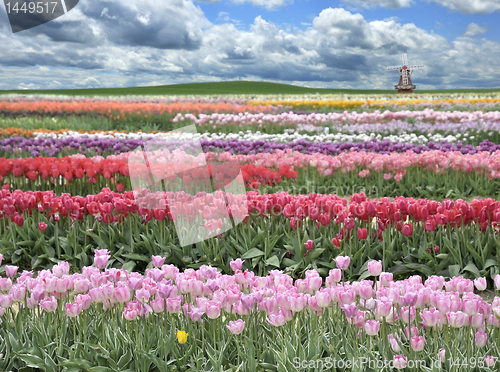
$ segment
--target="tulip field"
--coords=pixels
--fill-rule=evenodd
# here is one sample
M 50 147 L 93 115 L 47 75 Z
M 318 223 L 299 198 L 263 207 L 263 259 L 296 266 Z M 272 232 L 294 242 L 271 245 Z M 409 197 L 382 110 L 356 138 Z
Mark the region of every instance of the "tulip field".
M 286 95 L 93 98 L 39 95 L 0 95 L 0 371 L 274 371 L 498 371 L 500 367 L 500 125 L 500 93 L 387 96 Z

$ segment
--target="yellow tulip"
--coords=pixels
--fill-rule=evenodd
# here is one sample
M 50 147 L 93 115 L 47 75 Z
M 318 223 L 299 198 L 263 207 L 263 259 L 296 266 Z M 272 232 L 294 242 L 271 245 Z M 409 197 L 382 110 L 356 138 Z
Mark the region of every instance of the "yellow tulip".
M 184 344 L 188 341 L 187 340 L 188 333 L 187 333 L 184 331 L 177 330 L 177 337 L 179 344 Z

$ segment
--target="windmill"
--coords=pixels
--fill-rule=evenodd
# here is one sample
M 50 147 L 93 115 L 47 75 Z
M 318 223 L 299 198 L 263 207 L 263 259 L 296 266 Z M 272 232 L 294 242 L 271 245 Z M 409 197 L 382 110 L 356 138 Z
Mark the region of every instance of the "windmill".
M 398 93 L 412 93 L 416 86 L 412 84 L 411 78 L 410 77 L 413 71 L 419 69 L 423 69 L 424 66 L 420 65 L 408 66 L 407 63 L 407 55 L 403 54 L 402 58 L 402 62 L 403 62 L 402 66 L 393 66 L 387 67 L 387 71 L 391 71 L 395 70 L 399 72 L 400 78 L 399 83 L 395 87 L 395 89 L 398 89 Z

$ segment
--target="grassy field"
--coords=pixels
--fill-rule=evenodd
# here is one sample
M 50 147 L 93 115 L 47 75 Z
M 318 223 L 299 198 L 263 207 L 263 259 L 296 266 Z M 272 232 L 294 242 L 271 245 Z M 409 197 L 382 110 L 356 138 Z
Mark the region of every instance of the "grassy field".
M 233 94 L 237 95 L 244 94 L 353 94 L 397 94 L 397 90 L 369 90 L 309 88 L 292 85 L 281 84 L 265 82 L 243 81 L 230 81 L 228 82 L 202 83 L 183 84 L 158 86 L 119 88 L 85 89 L 34 90 L 0 90 L 0 94 L 20 94 L 24 95 L 31 94 L 74 95 L 77 96 L 115 96 L 138 95 L 222 95 Z M 500 92 L 500 88 L 494 89 L 468 89 L 446 90 L 416 90 L 414 93 L 485 93 Z

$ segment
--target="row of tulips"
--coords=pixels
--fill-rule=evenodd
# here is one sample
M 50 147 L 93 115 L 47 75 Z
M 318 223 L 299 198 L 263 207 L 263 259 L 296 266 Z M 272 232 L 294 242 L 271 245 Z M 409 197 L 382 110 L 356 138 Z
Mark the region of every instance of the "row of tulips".
M 16 188 L 30 189 L 35 188 L 49 190 L 78 192 L 82 193 L 88 190 L 112 185 L 118 191 L 123 191 L 125 186 L 130 189 L 131 182 L 138 181 L 149 176 L 149 172 L 159 180 L 163 180 L 169 183 L 173 183 L 177 180 L 186 185 L 198 185 L 203 181 L 209 184 L 212 177 L 216 180 L 216 189 L 226 179 L 228 184 L 242 172 L 239 181 L 253 187 L 258 187 L 260 183 L 267 185 L 279 184 L 283 178 L 297 178 L 297 172 L 285 164 L 276 169 L 252 164 L 247 164 L 240 166 L 234 163 L 224 165 L 213 162 L 206 164 L 203 152 L 197 156 L 189 155 L 181 151 L 175 150 L 171 153 L 166 149 L 156 158 L 152 157 L 153 152 L 149 152 L 149 163 L 145 163 L 144 152 L 130 153 L 123 153 L 124 157 L 110 156 L 106 158 L 99 156 L 87 158 L 81 154 L 59 158 L 51 157 L 43 157 L 16 159 L 0 158 L 0 175 L 5 183 L 9 182 Z
M 300 124 L 294 129 L 290 128 L 284 129 L 282 133 L 270 133 L 265 130 L 261 131 L 217 132 L 192 133 L 168 132 L 147 133 L 143 132 L 130 132 L 126 133 L 117 131 L 89 132 L 79 132 L 71 130 L 61 131 L 34 131 L 24 138 L 34 137 L 38 139 L 66 139 L 70 138 L 81 139 L 105 139 L 144 140 L 159 139 L 171 141 L 230 140 L 266 141 L 279 142 L 284 143 L 305 140 L 312 142 L 343 142 L 352 141 L 357 142 L 375 139 L 418 144 L 424 144 L 430 141 L 437 142 L 445 141 L 455 143 L 459 141 L 468 144 L 478 143 L 482 140 L 487 139 L 494 140 L 500 131 L 500 122 L 466 123 L 449 123 L 433 124 L 421 122 L 409 123 L 398 121 L 385 124 L 358 124 L 338 126 L 332 129 L 328 127 Z
M 52 191 L 25 192 L 1 190 L 0 209 L 0 239 L 5 260 L 23 266 L 44 267 L 55 260 L 65 259 L 78 268 L 88 264 L 88 252 L 95 247 L 105 247 L 113 253 L 112 265 L 117 268 L 144 267 L 148 254 L 167 254 L 168 262 L 183 267 L 199 267 L 204 261 L 228 271 L 227 259 L 242 256 L 251 262 L 252 268 L 262 274 L 273 268 L 285 268 L 296 277 L 312 266 L 321 271 L 329 269 L 332 257 L 341 251 L 352 257 L 353 265 L 347 275 L 361 278 L 367 274 L 363 263 L 368 259 L 381 259 L 385 269 L 400 275 L 406 275 L 413 270 L 428 276 L 438 273 L 442 275 L 462 274 L 475 277 L 497 274 L 500 260 L 497 235 L 500 221 L 500 203 L 492 199 L 476 199 L 469 203 L 462 200 L 438 202 L 431 200 L 398 197 L 392 201 L 386 198 L 369 199 L 363 194 L 353 194 L 349 201 L 334 195 L 311 194 L 295 196 L 285 192 L 261 195 L 254 191 L 242 194 L 200 192 L 193 196 L 184 192 L 170 193 L 148 191 L 117 193 L 105 188 L 98 194 L 85 196 L 57 195 Z
M 490 106 L 498 106 L 500 102 L 499 92 L 495 93 L 482 95 L 472 95 L 456 94 L 453 98 L 448 95 L 428 95 L 422 94 L 414 98 L 387 96 L 374 96 L 352 95 L 341 97 L 334 97 L 326 95 L 312 97 L 308 96 L 299 97 L 295 96 L 274 99 L 268 96 L 253 100 L 251 104 L 261 105 L 286 106 L 296 108 L 312 108 L 316 109 L 329 108 L 340 110 L 346 110 L 360 108 L 364 109 L 371 108 L 385 108 L 389 107 L 394 108 L 398 107 L 411 109 L 428 107 L 450 109 L 459 108 L 470 108 Z
M 130 152 L 147 143 L 153 144 L 159 148 L 172 150 L 179 149 L 185 150 L 200 147 L 205 152 L 225 152 L 244 155 L 260 153 L 273 153 L 279 150 L 288 150 L 308 154 L 314 154 L 337 155 L 344 151 L 373 152 L 381 154 L 400 153 L 410 151 L 417 153 L 438 150 L 446 152 L 451 151 L 458 151 L 463 154 L 473 154 L 485 151 L 490 152 L 500 151 L 500 146 L 488 140 L 484 140 L 477 146 L 465 144 L 461 141 L 456 144 L 446 142 L 436 143 L 415 135 L 403 136 L 390 136 L 386 139 L 379 140 L 375 138 L 362 142 L 345 141 L 345 139 L 370 138 L 370 136 L 340 135 L 343 141 L 311 141 L 311 136 L 295 141 L 287 142 L 272 142 L 258 139 L 259 135 L 255 135 L 256 139 L 250 140 L 231 139 L 227 140 L 220 139 L 214 140 L 206 139 L 187 141 L 149 136 L 144 139 L 133 139 L 105 138 L 81 136 L 75 137 L 65 137 L 60 139 L 11 137 L 6 139 L 0 139 L 0 155 L 9 158 L 46 156 L 57 157 L 69 156 L 75 154 L 84 154 L 88 157 L 97 155 L 105 156 Z M 402 142 L 393 142 L 392 139 L 402 139 Z M 426 144 L 413 144 L 423 142 Z
M 146 168 L 144 153 L 138 152 L 101 157 L 85 158 L 82 154 L 59 158 L 35 158 L 13 159 L 0 158 L 0 176 L 4 184 L 10 184 L 13 188 L 25 190 L 54 190 L 58 193 L 69 192 L 73 195 L 95 193 L 105 186 L 118 191 L 129 190 L 138 183 L 148 187 L 153 184 L 137 177 L 148 177 L 149 169 L 156 181 L 177 181 L 177 188 L 183 184 L 198 188 L 200 175 L 193 173 L 210 174 L 206 167 L 206 161 L 225 164 L 231 167 L 238 165 L 247 187 L 259 188 L 264 194 L 284 190 L 306 194 L 311 192 L 332 193 L 344 195 L 362 191 L 372 196 L 418 196 L 430 198 L 462 198 L 495 196 L 500 194 L 500 150 L 492 153 L 484 151 L 473 154 L 463 154 L 457 151 L 442 151 L 434 150 L 417 153 L 413 151 L 402 153 L 379 154 L 372 152 L 343 152 L 335 156 L 316 153 L 309 154 L 288 150 L 277 150 L 273 153 L 244 154 L 232 154 L 228 152 L 203 154 L 201 145 L 196 145 L 192 150 L 199 155 L 195 156 L 180 150 L 147 152 L 150 168 Z M 223 182 L 225 176 L 216 181 Z
M 187 269 L 182 272 L 175 266 L 165 264 L 165 257 L 152 255 L 150 265 L 144 274 L 107 267 L 111 253 L 102 248 L 94 252 L 93 264 L 71 275 L 68 261 L 59 262 L 49 270 L 18 272 L 18 267 L 5 265 L 6 277 L 0 278 L 1 349 L 5 353 L 0 362 L 2 370 L 18 370 L 30 366 L 46 371 L 71 370 L 125 371 L 166 371 L 174 362 L 178 370 L 204 370 L 221 371 L 230 368 L 245 371 L 299 371 L 305 368 L 337 369 L 333 363 L 341 363 L 340 370 L 366 371 L 371 365 L 400 370 L 497 370 L 500 356 L 500 296 L 489 302 L 479 295 L 486 289 L 485 277 L 473 281 L 458 276 L 447 280 L 441 276 L 432 276 L 423 281 L 420 275 L 397 281 L 390 272 L 384 272 L 381 261 L 367 261 L 368 279 L 350 283 L 342 278 L 350 263 L 350 257 L 338 256 L 332 262 L 334 266 L 324 280 L 316 270 L 307 270 L 304 278 L 295 280 L 278 269 L 263 277 L 245 269 L 247 261 L 239 259 L 229 261 L 232 273 L 223 275 L 216 268 L 204 265 L 197 270 Z M 500 289 L 500 275 L 495 280 L 496 290 Z
M 456 111 L 435 111 L 431 109 L 427 109 L 420 111 L 405 110 L 403 111 L 393 111 L 357 112 L 353 111 L 318 113 L 309 113 L 303 114 L 291 112 L 284 112 L 275 114 L 263 112 L 254 113 L 250 112 L 238 113 L 231 113 L 217 112 L 208 114 L 184 113 L 179 113 L 171 120 L 174 122 L 189 120 L 198 125 L 218 125 L 216 126 L 231 124 L 242 125 L 271 123 L 276 125 L 293 124 L 338 125 L 360 123 L 376 123 L 396 121 L 401 121 L 444 122 L 471 122 L 486 121 L 496 122 L 500 121 L 500 111 L 494 111 L 489 112 L 477 111 L 468 112 Z
M 208 112 L 247 112 L 274 111 L 277 109 L 269 106 L 241 104 L 222 101 L 216 102 L 198 102 L 180 101 L 168 103 L 147 101 L 143 102 L 116 100 L 105 100 L 105 101 L 89 99 L 83 100 L 57 100 L 47 99 L 43 100 L 28 101 L 24 100 L 9 100 L 11 101 L 0 100 L 0 114 L 9 115 L 49 115 L 53 116 L 82 115 L 100 115 L 120 119 L 120 116 L 135 115 L 139 118 L 146 118 L 153 115 L 170 115 L 182 112 L 193 112 L 197 113 Z

